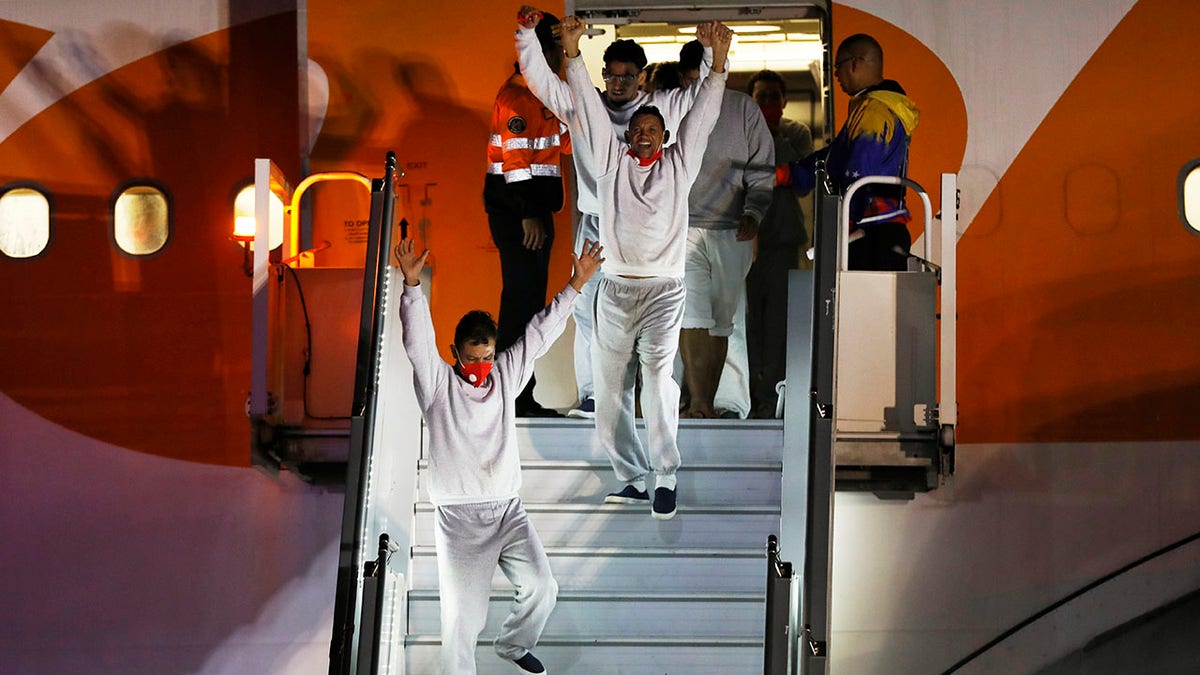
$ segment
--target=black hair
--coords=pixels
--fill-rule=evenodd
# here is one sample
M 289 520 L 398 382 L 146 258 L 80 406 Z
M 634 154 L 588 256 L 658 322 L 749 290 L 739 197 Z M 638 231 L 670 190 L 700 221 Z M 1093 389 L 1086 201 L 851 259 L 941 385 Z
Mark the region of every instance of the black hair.
M 648 70 L 650 82 L 654 91 L 677 89 L 681 86 L 679 62 L 662 62 L 651 66 L 652 70 Z
M 704 53 L 704 48 L 699 40 L 693 40 L 681 46 L 679 54 L 679 67 L 681 71 L 686 72 L 700 69 L 703 61 Z
M 787 92 L 785 82 L 782 76 L 774 70 L 764 69 L 754 74 L 750 79 L 748 84 L 747 93 L 752 94 L 756 83 L 760 81 L 779 84 L 780 89 L 780 93 L 785 96 Z
M 625 39 L 620 39 L 609 45 L 604 52 L 603 59 L 606 66 L 614 61 L 634 64 L 638 70 L 643 70 L 648 62 L 644 49 L 634 41 Z
M 480 310 L 473 310 L 466 313 L 459 321 L 455 329 L 454 342 L 456 348 L 461 349 L 469 344 L 478 345 L 485 345 L 497 339 L 497 325 L 490 313 Z
M 644 105 L 636 109 L 630 118 L 630 124 L 632 124 L 633 120 L 640 116 L 647 115 L 652 115 L 658 119 L 664 130 L 666 129 L 665 119 L 658 108 L 652 105 Z

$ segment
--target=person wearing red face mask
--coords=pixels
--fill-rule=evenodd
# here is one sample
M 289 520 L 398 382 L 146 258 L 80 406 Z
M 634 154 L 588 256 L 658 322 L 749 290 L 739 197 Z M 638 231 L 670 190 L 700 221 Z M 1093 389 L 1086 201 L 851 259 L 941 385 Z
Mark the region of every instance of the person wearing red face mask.
M 784 379 L 786 366 L 786 328 L 788 271 L 808 262 L 799 253 L 809 239 L 811 228 L 800 205 L 811 201 L 806 192 L 802 195 L 785 186 L 776 186 L 758 232 L 757 255 L 746 277 L 746 336 L 749 370 L 751 408 L 750 416 L 754 418 L 774 418 L 777 405 L 776 384 Z M 750 77 L 748 91 L 762 112 L 774 142 L 776 166 L 783 166 L 813 153 L 812 135 L 807 125 L 782 117 L 786 101 L 785 80 L 775 71 L 763 70 Z
M 475 673 L 475 646 L 485 621 L 492 576 L 498 564 L 517 590 L 511 612 L 494 644 L 498 654 L 526 673 L 542 673 L 546 670 L 532 652 L 555 604 L 557 589 L 547 556 L 518 496 L 521 480 L 516 431 L 516 400 L 533 374 L 534 363 L 562 333 L 579 292 L 603 261 L 599 244 L 585 240 L 580 256 L 573 256 L 573 274 L 567 286 L 527 324 L 523 335 L 506 349 L 496 352 L 496 324 L 486 312 L 470 311 L 459 322 L 451 350 L 457 363 L 452 367 L 440 358 L 429 308 L 418 280 L 430 251 L 418 252 L 412 239 L 404 239 L 395 250 L 405 283 L 400 302 L 404 346 L 414 371 L 414 386 L 429 432 L 428 494 L 435 507 L 435 542 L 438 564 L 442 629 L 442 662 L 444 674 Z

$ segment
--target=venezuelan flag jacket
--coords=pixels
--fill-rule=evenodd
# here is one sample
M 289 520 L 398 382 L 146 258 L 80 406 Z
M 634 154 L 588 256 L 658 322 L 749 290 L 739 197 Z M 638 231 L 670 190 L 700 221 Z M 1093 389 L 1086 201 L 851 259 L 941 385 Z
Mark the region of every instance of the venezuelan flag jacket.
M 524 218 L 559 211 L 563 205 L 563 191 L 560 163 L 561 154 L 570 154 L 570 142 L 565 127 L 527 88 L 523 76 L 518 73 L 513 75 L 500 89 L 495 99 L 488 152 L 488 166 L 484 192 L 485 209 L 491 213 L 504 213 Z
M 777 173 L 777 181 L 805 193 L 814 187 L 815 162 L 824 155 L 828 175 L 838 193 L 843 194 L 850 185 L 861 177 L 875 175 L 905 177 L 907 172 L 908 148 L 919 119 L 919 111 L 897 82 L 886 80 L 851 97 L 847 119 L 833 143 L 821 151 L 783 167 Z M 851 229 L 887 222 L 907 222 L 910 217 L 904 202 L 904 187 L 871 185 L 857 191 L 850 206 Z

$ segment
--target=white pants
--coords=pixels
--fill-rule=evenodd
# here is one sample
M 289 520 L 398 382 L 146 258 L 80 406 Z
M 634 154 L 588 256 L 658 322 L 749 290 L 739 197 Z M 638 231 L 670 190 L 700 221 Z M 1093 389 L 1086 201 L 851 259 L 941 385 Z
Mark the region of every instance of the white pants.
M 748 356 L 746 337 L 745 301 L 743 297 L 734 318 L 734 329 L 729 338 L 725 362 L 713 406 L 719 410 L 735 411 L 742 420 L 747 417 L 751 409 Z
M 679 387 L 672 375 L 682 322 L 686 290 L 682 279 L 658 277 L 640 279 L 606 276 L 597 287 L 592 348 L 595 382 L 597 440 L 608 454 L 618 479 L 629 482 L 645 478 L 652 470 L 659 475 L 661 483 L 674 488 L 674 475 L 681 462 L 677 442 Z M 650 456 L 637 435 L 634 418 L 634 393 L 637 367 L 640 363 L 642 380 L 641 402 L 650 450 Z
M 735 316 L 740 306 L 744 303 L 746 276 L 753 261 L 753 241 L 736 241 L 737 229 L 716 230 L 690 227 L 687 234 L 685 268 L 685 279 L 687 294 L 683 324 L 683 329 L 707 329 L 713 337 L 728 337 L 733 333 Z
M 485 625 L 494 571 L 498 564 L 516 590 L 510 611 L 495 642 L 495 650 L 501 657 L 516 661 L 535 646 L 556 602 L 558 586 L 552 575 L 547 556 L 519 498 L 509 500 L 439 506 L 436 510 L 435 540 L 440 588 L 442 672 L 448 675 L 474 675 L 476 642 Z
M 591 348 L 593 329 L 594 306 L 597 288 L 603 273 L 598 269 L 590 280 L 585 284 L 573 309 L 575 323 L 574 344 L 574 364 L 578 398 L 581 402 L 585 399 L 594 397 L 593 369 Z M 598 216 L 594 214 L 581 213 L 574 239 L 574 250 L 578 253 L 586 239 L 596 243 L 599 239 Z
M 746 276 L 753 262 L 753 241 L 738 242 L 736 238 L 737 229 L 706 229 L 693 227 L 688 230 L 685 279 L 687 293 L 683 329 L 708 329 L 711 336 L 729 338 L 725 362 L 714 402 L 716 409 L 734 411 L 742 419 L 750 412 L 749 371 L 745 337 L 745 298 Z M 682 363 L 675 374 L 682 378 Z

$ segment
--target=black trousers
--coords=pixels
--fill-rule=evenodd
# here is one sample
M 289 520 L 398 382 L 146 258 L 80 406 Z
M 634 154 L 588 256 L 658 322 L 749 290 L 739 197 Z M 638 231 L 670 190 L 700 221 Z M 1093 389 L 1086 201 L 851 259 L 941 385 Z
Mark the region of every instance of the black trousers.
M 799 247 L 795 245 L 764 246 L 760 244 L 755 261 L 746 276 L 746 334 L 749 374 L 749 383 L 752 413 L 756 416 L 774 416 L 777 400 L 775 385 L 786 377 L 788 272 L 799 267 Z
M 498 323 L 497 352 L 504 350 L 521 338 L 530 319 L 545 308 L 548 282 L 548 269 L 554 234 L 552 214 L 548 212 L 538 215 L 547 234 L 542 247 L 536 250 L 527 249 L 524 245 L 524 233 L 521 216 L 488 212 L 488 220 L 493 240 L 499 252 L 501 264 L 502 286 Z M 535 381 L 533 377 L 517 399 L 520 404 L 532 403 Z
M 881 223 L 864 227 L 865 236 L 861 239 L 850 243 L 848 254 L 848 269 L 853 270 L 876 271 L 907 271 L 907 255 L 911 247 L 911 235 L 904 223 Z M 897 248 L 904 252 L 897 252 Z

